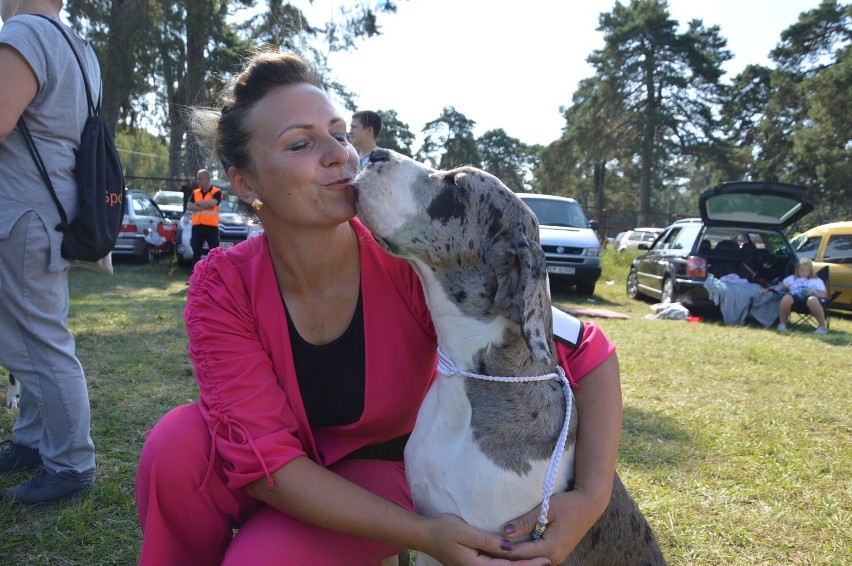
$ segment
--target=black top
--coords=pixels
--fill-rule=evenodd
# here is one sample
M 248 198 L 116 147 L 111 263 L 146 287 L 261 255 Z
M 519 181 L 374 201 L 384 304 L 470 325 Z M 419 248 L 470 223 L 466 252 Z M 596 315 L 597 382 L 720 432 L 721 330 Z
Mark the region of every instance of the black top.
M 306 342 L 298 333 L 288 312 L 287 320 L 295 369 L 304 405 L 311 428 L 352 424 L 359 420 L 364 410 L 365 378 L 365 343 L 362 300 L 360 292 L 356 309 L 350 324 L 340 337 L 327 344 L 317 345 Z

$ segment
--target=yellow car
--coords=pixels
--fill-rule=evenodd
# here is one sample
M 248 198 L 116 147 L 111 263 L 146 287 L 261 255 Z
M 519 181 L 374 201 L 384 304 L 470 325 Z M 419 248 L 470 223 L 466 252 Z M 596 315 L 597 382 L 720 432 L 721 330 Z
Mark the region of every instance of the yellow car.
M 829 266 L 829 295 L 836 291 L 841 291 L 840 296 L 832 303 L 832 307 L 852 311 L 852 222 L 847 221 L 826 224 L 810 229 L 794 239 L 797 257 L 811 258 L 814 262 L 814 269 L 818 270 L 825 266 Z

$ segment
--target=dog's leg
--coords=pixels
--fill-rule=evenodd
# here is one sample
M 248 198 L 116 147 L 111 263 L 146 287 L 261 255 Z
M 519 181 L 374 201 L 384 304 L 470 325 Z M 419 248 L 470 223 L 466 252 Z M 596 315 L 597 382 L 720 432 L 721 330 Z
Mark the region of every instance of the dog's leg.
M 7 409 L 17 408 L 20 396 L 20 382 L 16 380 L 14 376 L 10 373 L 9 378 L 9 385 L 7 393 L 6 406 Z

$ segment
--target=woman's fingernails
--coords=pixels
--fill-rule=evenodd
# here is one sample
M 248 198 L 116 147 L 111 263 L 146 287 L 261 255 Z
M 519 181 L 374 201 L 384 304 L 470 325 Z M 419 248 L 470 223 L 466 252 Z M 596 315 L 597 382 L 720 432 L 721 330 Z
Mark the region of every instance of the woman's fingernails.
M 513 534 L 516 532 L 516 528 L 512 523 L 508 523 L 503 526 L 502 531 L 504 534 L 509 535 Z
M 514 548 L 514 543 L 511 541 L 504 539 L 502 539 L 500 543 L 500 549 L 504 551 L 510 551 Z

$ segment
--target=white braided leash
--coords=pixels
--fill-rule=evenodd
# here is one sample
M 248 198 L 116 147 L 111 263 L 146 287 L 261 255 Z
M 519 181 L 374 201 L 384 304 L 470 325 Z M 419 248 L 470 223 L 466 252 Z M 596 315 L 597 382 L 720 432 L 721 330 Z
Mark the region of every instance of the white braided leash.
M 572 403 L 572 392 L 567 378 L 562 368 L 557 365 L 556 372 L 538 376 L 487 376 L 462 370 L 455 365 L 453 361 L 446 356 L 439 346 L 437 371 L 445 375 L 460 375 L 475 379 L 498 382 L 516 383 L 540 381 L 554 379 L 560 382 L 565 393 L 566 407 L 566 416 L 556 445 L 547 468 L 543 489 L 543 497 L 540 514 L 532 536 L 534 540 L 540 539 L 548 523 L 549 501 L 553 491 L 559 464 L 562 458 L 570 426 Z

